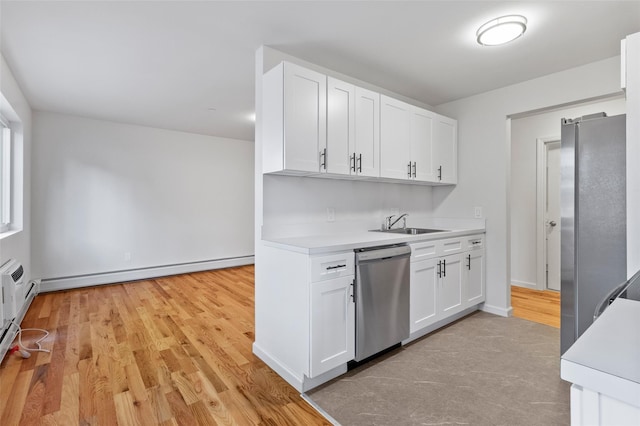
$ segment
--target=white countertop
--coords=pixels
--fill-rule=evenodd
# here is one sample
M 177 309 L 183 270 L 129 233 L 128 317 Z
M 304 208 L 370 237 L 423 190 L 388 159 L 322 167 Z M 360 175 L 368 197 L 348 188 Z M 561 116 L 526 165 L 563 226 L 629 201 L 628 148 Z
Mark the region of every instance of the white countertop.
M 563 355 L 561 361 L 561 377 L 565 380 L 635 406 L 640 408 L 640 301 L 617 298 L 603 313 Z
M 411 235 L 380 232 L 366 231 L 343 232 L 336 234 L 310 235 L 306 236 L 262 239 L 264 243 L 269 246 L 311 255 L 332 252 L 345 251 L 360 248 L 371 247 L 401 243 L 409 243 L 456 237 L 475 234 L 484 233 L 485 228 L 470 228 L 464 229 L 449 230 L 418 235 Z

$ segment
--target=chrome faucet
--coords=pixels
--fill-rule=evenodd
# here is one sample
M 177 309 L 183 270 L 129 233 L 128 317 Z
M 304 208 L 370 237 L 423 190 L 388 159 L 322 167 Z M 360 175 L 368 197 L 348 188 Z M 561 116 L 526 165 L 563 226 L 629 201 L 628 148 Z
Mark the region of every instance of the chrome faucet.
M 406 217 L 409 215 L 406 213 L 400 216 L 394 221 L 392 223 L 391 219 L 396 215 L 393 215 L 386 217 L 386 229 L 389 230 L 401 219 L 403 219 L 403 228 L 406 228 Z

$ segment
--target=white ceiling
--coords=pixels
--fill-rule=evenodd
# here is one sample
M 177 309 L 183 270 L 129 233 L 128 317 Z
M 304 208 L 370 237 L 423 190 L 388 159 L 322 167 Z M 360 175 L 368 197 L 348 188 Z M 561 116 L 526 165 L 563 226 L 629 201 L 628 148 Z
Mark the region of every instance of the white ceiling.
M 0 49 L 33 108 L 134 124 L 249 140 L 253 140 L 253 123 L 248 119 L 254 108 L 254 53 L 263 44 L 431 105 L 436 105 L 617 55 L 622 37 L 640 31 L 640 1 L 599 1 L 494 2 L 480 1 L 291 1 L 287 2 L 205 1 L 81 2 L 0 0 Z M 487 20 L 510 13 L 524 14 L 530 21 L 525 36 L 503 47 L 480 47 L 475 41 L 475 30 Z

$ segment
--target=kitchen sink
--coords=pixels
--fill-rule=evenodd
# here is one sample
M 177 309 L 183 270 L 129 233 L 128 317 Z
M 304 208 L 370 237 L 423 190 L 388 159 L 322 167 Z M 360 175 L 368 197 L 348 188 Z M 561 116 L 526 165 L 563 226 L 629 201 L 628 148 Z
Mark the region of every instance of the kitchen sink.
M 431 233 L 442 232 L 446 230 L 437 229 L 417 228 L 395 228 L 397 229 L 383 230 L 373 230 L 373 232 L 394 233 L 398 234 L 417 235 Z

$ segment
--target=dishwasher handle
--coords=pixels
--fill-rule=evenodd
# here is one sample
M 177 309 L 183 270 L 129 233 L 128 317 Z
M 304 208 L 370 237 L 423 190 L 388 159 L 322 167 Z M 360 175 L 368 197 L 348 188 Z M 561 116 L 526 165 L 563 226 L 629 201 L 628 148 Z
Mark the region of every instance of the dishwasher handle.
M 373 261 L 382 260 L 386 258 L 406 257 L 410 257 L 411 249 L 408 245 L 398 245 L 396 246 L 389 246 L 377 247 L 370 249 L 364 249 L 356 250 L 356 262 L 361 263 L 369 261 Z

